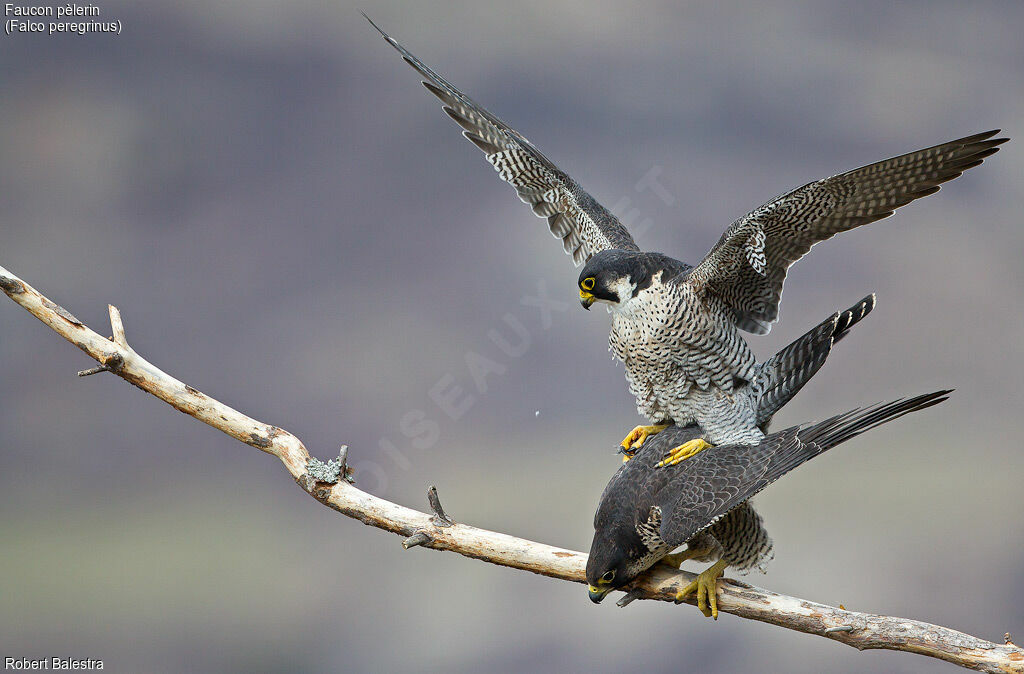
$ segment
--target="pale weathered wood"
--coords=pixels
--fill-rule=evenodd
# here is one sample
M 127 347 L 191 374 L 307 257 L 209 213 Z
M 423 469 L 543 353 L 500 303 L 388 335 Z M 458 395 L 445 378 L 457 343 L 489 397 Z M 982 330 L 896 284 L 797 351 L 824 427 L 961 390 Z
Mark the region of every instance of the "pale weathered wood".
M 586 554 L 526 540 L 452 521 L 444 512 L 433 487 L 428 495 L 433 515 L 413 510 L 363 492 L 346 480 L 346 447 L 333 467 L 312 459 L 299 439 L 280 428 L 254 420 L 164 373 L 136 353 L 128 344 L 118 309 L 109 306 L 113 338 L 105 339 L 1 266 L 0 287 L 8 296 L 99 363 L 101 368 L 83 372 L 109 371 L 193 417 L 245 443 L 278 457 L 298 484 L 320 502 L 363 523 L 401 535 L 408 547 L 420 546 L 451 551 L 480 560 L 572 582 L 585 582 Z M 719 611 L 827 638 L 861 649 L 889 649 L 921 654 L 980 671 L 1024 674 L 1024 650 L 1014 645 L 1007 636 L 1005 645 L 990 642 L 944 627 L 902 618 L 855 612 L 783 595 L 726 579 L 720 585 Z M 693 574 L 658 566 L 630 587 L 629 597 L 672 601 L 677 590 L 692 580 Z

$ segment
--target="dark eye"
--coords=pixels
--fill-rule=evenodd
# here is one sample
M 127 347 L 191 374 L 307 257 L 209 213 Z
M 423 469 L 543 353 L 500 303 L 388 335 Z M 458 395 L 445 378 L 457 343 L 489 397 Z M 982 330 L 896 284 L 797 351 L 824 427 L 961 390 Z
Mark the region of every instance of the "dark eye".
M 601 578 L 602 581 L 609 583 L 614 579 L 616 573 L 614 569 L 605 573 Z
M 582 281 L 581 286 L 583 289 L 589 291 L 593 289 L 595 285 L 595 277 L 588 277 Z

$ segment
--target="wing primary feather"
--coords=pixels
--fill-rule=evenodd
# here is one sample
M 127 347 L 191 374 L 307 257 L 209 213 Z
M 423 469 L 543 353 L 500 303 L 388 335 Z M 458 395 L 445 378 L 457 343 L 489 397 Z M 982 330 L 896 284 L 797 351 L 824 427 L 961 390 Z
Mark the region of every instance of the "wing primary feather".
M 527 139 L 455 87 L 385 32 L 363 13 L 370 23 L 395 50 L 425 79 L 424 86 L 442 102 L 444 111 L 463 129 L 463 135 L 483 151 L 502 179 L 516 187 L 520 198 L 531 205 L 536 215 L 546 218 L 558 213 L 564 216 L 567 227 L 559 226 L 563 247 L 577 266 L 597 252 L 609 249 L 639 250 L 625 226 L 609 211 L 588 194 L 569 176 L 558 168 Z
M 767 437 L 758 450 L 770 456 L 758 479 L 748 479 L 733 489 L 724 499 L 720 496 L 713 511 L 704 514 L 705 518 L 702 525 L 689 527 L 684 531 L 678 531 L 670 542 L 678 545 L 693 537 L 793 469 L 832 448 L 863 433 L 910 413 L 931 407 L 947 400 L 951 390 L 943 390 L 862 409 L 854 409 L 804 428 L 790 428 Z M 671 510 L 663 516 L 670 526 L 680 514 Z
M 942 184 L 954 179 L 995 153 L 1009 138 L 991 138 L 999 133 L 998 129 L 951 141 L 881 161 L 810 183 L 777 197 L 733 223 L 712 250 L 682 281 L 690 284 L 699 293 L 713 293 L 734 311 L 737 326 L 762 335 L 778 318 L 778 309 L 788 268 L 802 257 L 816 244 L 840 233 L 890 216 L 897 209 L 915 200 L 938 192 Z M 763 254 L 751 257 L 747 252 L 750 239 L 756 233 L 764 239 Z

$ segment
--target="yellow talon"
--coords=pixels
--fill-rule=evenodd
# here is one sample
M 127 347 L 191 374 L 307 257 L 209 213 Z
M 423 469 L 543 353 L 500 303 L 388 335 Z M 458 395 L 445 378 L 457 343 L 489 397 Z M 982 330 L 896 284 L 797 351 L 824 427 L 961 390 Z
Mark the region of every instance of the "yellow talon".
M 630 458 L 628 452 L 634 452 L 641 448 L 647 438 L 660 432 L 667 428 L 670 424 L 661 424 L 659 425 L 638 425 L 628 434 L 620 444 L 623 451 L 627 452 L 624 462 Z
M 688 596 L 696 591 L 697 605 L 699 610 L 707 617 L 711 617 L 716 620 L 718 616 L 717 593 L 717 581 L 723 574 L 727 564 L 724 560 L 720 560 L 698 575 L 696 579 L 679 591 L 675 597 L 675 602 L 680 603 Z
M 694 439 L 672 449 L 665 457 L 662 461 L 657 464 L 657 468 L 674 465 L 692 457 L 703 450 L 714 446 L 701 439 Z
M 694 547 L 694 543 L 690 543 L 685 550 L 672 554 L 667 555 L 660 560 L 659 563 L 665 564 L 677 570 L 685 561 L 702 557 L 707 557 L 713 554 L 713 550 L 705 547 Z
M 659 563 L 664 564 L 674 569 L 679 569 L 684 562 L 694 557 L 699 556 L 703 551 L 687 548 L 688 549 L 677 553 L 667 555 L 660 560 Z

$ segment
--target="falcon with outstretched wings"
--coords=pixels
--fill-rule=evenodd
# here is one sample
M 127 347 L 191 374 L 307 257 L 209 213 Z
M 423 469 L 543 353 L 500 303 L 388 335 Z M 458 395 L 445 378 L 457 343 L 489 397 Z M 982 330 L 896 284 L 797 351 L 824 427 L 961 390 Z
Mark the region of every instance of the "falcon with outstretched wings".
M 748 391 L 760 367 L 740 331 L 766 335 L 777 318 L 786 271 L 816 244 L 839 233 L 892 215 L 896 208 L 939 190 L 939 185 L 978 165 L 1008 139 L 994 137 L 999 130 L 981 133 L 888 159 L 808 184 L 779 196 L 734 222 L 696 267 L 657 252 L 642 252 L 622 223 L 523 136 L 465 95 L 374 24 L 383 36 L 424 79 L 424 86 L 442 102 L 444 111 L 463 129 L 463 135 L 483 151 L 488 161 L 547 224 L 576 265 L 585 265 L 578 278 L 579 299 L 585 308 L 605 302 L 613 314 L 609 342 L 613 353 L 623 364 L 638 411 L 654 425 L 637 426 L 622 442 L 624 449 L 636 449 L 651 435 L 670 425 L 700 424 L 706 437 L 675 449 L 674 458 L 685 458 L 711 444 L 759 441 L 764 436 L 756 421 L 756 402 Z

